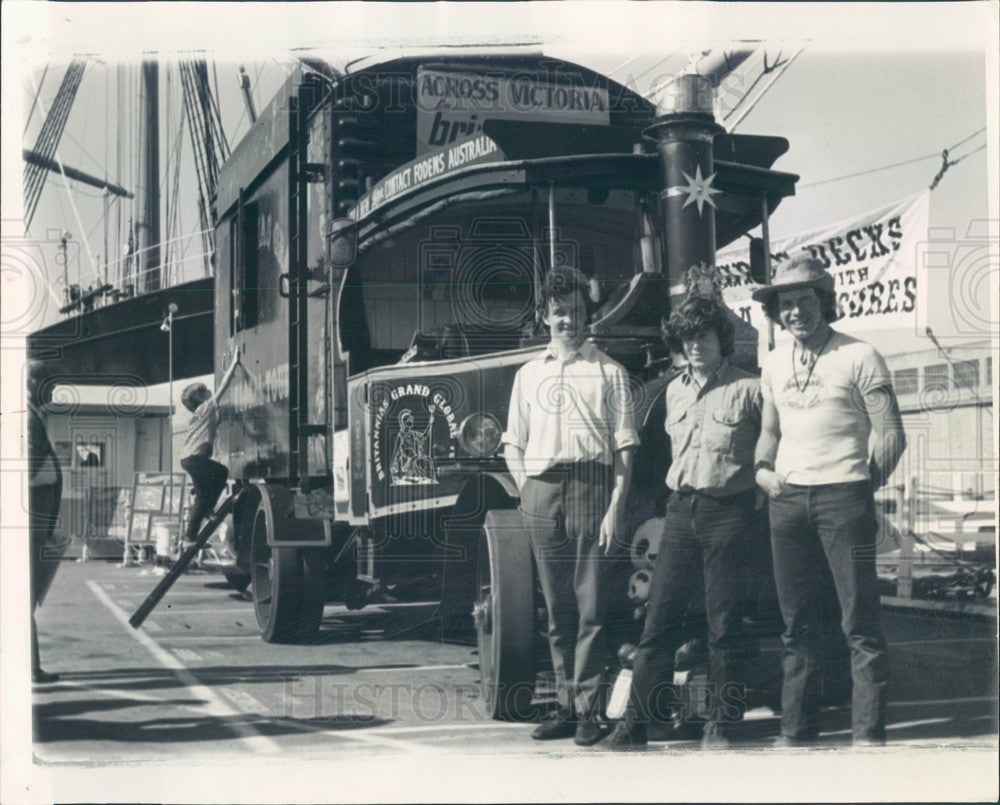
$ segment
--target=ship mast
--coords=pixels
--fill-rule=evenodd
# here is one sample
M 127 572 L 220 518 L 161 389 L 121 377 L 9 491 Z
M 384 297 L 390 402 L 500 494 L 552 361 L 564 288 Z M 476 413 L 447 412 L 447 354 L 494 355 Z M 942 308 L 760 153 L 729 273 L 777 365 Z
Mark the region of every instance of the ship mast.
M 159 162 L 159 135 L 158 62 L 151 60 L 143 62 L 141 69 L 142 89 L 141 97 L 143 126 L 141 148 L 142 181 L 138 190 L 138 206 L 141 217 L 136 226 L 139 237 L 137 247 L 140 256 L 141 275 L 138 284 L 144 293 L 161 287 L 161 254 Z

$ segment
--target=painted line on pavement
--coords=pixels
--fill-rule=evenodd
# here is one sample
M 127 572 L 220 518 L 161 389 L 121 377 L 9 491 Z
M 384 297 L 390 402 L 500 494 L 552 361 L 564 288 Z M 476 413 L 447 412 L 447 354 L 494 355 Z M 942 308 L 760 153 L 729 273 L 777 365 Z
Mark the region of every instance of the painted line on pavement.
M 228 719 L 242 715 L 219 696 L 215 691 L 200 683 L 194 675 L 177 659 L 144 632 L 132 628 L 128 621 L 130 616 L 119 607 L 97 583 L 89 580 L 85 582 L 95 596 L 112 614 L 132 637 L 151 653 L 160 664 L 172 671 L 194 696 L 205 700 L 205 705 L 200 709 L 207 710 L 211 715 L 224 719 Z M 225 724 L 251 751 L 281 752 L 281 744 L 255 730 L 251 725 L 240 723 Z
M 358 673 L 362 672 L 366 674 L 371 673 L 415 672 L 419 671 L 442 670 L 469 669 L 469 664 L 443 664 L 439 665 L 408 666 L 402 667 L 365 667 L 358 669 Z

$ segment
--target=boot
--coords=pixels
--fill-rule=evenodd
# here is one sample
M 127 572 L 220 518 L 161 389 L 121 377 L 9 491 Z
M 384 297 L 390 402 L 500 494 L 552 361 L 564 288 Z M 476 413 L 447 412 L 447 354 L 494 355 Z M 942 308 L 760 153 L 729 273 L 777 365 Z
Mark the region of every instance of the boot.
M 608 748 L 615 751 L 625 751 L 643 749 L 647 744 L 647 724 L 638 720 L 637 715 L 630 706 L 626 711 L 622 720 L 618 722 L 607 743 Z

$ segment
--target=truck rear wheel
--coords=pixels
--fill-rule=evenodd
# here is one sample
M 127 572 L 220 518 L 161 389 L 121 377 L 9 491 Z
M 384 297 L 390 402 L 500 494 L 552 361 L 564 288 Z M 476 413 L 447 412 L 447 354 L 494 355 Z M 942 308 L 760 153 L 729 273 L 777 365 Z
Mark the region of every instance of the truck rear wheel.
M 507 510 L 487 512 L 480 538 L 477 563 L 477 586 L 473 615 L 476 628 L 480 670 L 488 711 L 491 717 L 502 720 L 524 720 L 530 718 L 535 676 L 534 651 L 534 575 L 530 543 L 519 512 Z
M 324 601 L 321 579 L 321 569 L 317 567 L 317 552 L 313 549 L 294 547 L 271 547 L 268 542 L 268 519 L 263 504 L 258 509 L 253 521 L 251 539 L 252 565 L 252 593 L 255 615 L 264 641 L 270 643 L 299 643 L 312 642 L 318 633 L 322 620 Z

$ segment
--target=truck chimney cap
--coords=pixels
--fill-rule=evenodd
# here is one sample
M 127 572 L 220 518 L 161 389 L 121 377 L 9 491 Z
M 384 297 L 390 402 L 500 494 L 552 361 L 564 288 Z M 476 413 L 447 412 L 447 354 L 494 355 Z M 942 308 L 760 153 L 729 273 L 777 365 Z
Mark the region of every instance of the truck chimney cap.
M 711 78 L 693 73 L 684 73 L 677 76 L 653 95 L 652 100 L 656 104 L 658 115 L 697 114 L 713 115 L 714 99 L 714 88 Z

